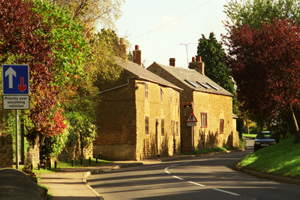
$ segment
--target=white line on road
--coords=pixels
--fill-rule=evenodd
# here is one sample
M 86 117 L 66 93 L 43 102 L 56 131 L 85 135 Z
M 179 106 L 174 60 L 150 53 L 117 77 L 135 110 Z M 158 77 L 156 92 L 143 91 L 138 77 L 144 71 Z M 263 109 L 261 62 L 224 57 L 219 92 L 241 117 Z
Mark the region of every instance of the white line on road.
M 203 187 L 205 187 L 205 185 L 202 185 L 202 184 L 191 181 L 188 181 L 188 183 L 189 183 Z
M 235 196 L 240 196 L 240 194 L 224 190 L 217 188 L 210 188 L 210 189 L 220 192 L 228 194 Z M 206 187 L 205 185 L 191 181 L 187 181 L 187 183 L 193 184 L 201 187 Z M 164 170 L 167 174 L 171 174 L 171 172 L 169 171 L 169 167 L 173 167 L 174 166 L 169 166 L 168 168 L 167 166 Z M 172 177 L 180 180 L 184 180 L 183 178 L 173 175 Z
M 183 178 L 176 176 L 171 176 L 173 177 L 180 180 L 185 180 Z
M 233 192 L 231 192 L 217 188 L 212 188 L 212 190 L 213 190 L 225 193 L 235 196 L 239 196 L 241 195 Z

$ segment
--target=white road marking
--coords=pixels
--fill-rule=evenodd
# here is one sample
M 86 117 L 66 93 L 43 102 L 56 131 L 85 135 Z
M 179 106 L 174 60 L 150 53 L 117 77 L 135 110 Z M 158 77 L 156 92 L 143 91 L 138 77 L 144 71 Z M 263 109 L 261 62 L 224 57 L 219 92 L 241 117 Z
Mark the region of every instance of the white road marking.
M 235 196 L 239 196 L 241 195 L 233 192 L 231 192 L 217 188 L 212 188 L 212 190 L 213 190 L 225 193 Z
M 191 181 L 188 181 L 188 183 L 189 183 L 203 187 L 205 187 L 205 185 L 202 185 L 202 184 Z
M 185 180 L 183 178 L 176 176 L 171 176 L 173 177 L 180 180 Z
M 220 192 L 228 194 L 235 196 L 240 196 L 240 194 L 224 190 L 217 188 L 210 188 L 210 189 Z M 188 183 L 196 185 L 202 187 L 206 187 L 205 185 L 191 181 L 185 181 Z M 167 166 L 164 170 L 167 174 L 171 174 L 171 172 L 169 171 L 169 167 L 173 167 L 174 166 L 169 166 L 168 168 Z M 173 175 L 172 177 L 180 180 L 184 180 L 183 178 Z

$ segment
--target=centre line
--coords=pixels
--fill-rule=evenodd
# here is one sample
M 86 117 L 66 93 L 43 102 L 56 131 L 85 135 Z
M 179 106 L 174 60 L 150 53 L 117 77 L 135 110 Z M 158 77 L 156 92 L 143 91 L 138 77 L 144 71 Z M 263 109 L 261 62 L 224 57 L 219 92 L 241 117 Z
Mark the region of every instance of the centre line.
M 228 194 L 235 196 L 240 196 L 240 194 L 224 190 L 217 188 L 208 188 L 219 192 L 220 192 Z M 205 185 L 191 181 L 185 181 L 188 183 L 202 187 L 206 187 Z M 171 175 L 171 173 L 168 169 L 170 168 L 168 167 L 167 166 L 164 170 L 166 173 Z M 180 180 L 184 180 L 183 178 L 173 175 L 172 176 L 172 177 Z M 169 166 L 172 167 L 174 166 Z

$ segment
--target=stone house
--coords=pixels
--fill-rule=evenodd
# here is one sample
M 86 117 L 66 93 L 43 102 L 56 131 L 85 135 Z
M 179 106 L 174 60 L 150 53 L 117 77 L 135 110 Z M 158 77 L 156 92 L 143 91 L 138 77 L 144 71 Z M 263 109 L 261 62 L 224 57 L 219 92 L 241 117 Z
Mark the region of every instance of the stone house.
M 224 146 L 237 147 L 239 144 L 238 134 L 236 130 L 236 120 L 232 108 L 233 98 L 232 94 L 228 92 L 205 75 L 204 63 L 201 61 L 201 57 L 197 57 L 196 62 L 194 58 L 188 69 L 177 67 L 175 67 L 175 58 L 170 58 L 169 67 L 155 62 L 146 69 L 158 75 L 184 90 L 181 94 L 181 131 L 181 144 L 182 152 L 189 152 L 200 149 Z
M 133 62 L 116 57 L 116 62 L 123 70 L 118 80 L 108 86 L 102 88 L 100 96 L 101 100 L 98 110 L 97 122 L 98 128 L 97 136 L 94 145 L 94 156 L 100 155 L 100 157 L 113 160 L 138 160 L 156 157 L 157 156 L 172 156 L 180 151 L 180 107 L 180 88 L 145 69 L 141 64 L 141 52 L 136 45 L 133 54 Z

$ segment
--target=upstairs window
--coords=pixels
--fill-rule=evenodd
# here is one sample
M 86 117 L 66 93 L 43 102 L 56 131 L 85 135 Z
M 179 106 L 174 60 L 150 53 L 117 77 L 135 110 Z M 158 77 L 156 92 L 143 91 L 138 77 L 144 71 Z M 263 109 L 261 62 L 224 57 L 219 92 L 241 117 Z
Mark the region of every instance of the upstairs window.
M 145 87 L 145 98 L 148 98 L 148 84 L 146 82 Z
M 187 80 L 185 78 L 185 82 L 186 82 L 193 87 L 197 87 L 197 83 L 193 81 Z
M 160 88 L 160 100 L 163 101 L 163 90 L 164 89 Z
M 200 118 L 201 122 L 200 120 L 201 126 L 201 128 L 207 128 L 207 124 L 208 126 L 207 121 L 207 113 L 202 113 L 200 114 Z
M 220 133 L 224 133 L 224 119 L 220 119 L 220 128 L 219 126 Z

